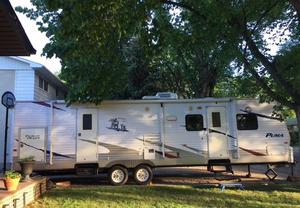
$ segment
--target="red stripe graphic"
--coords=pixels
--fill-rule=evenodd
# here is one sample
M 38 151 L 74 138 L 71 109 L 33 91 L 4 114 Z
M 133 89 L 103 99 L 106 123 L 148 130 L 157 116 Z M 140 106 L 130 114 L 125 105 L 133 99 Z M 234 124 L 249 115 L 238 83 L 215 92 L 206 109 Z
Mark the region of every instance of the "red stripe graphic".
M 251 150 L 240 147 L 239 146 L 240 149 L 245 151 L 256 156 L 266 156 L 266 154 L 265 154 Z
M 37 101 L 36 101 L 32 102 L 32 103 L 40 105 L 51 108 L 51 105 L 45 102 Z M 54 105 L 53 104 L 53 108 L 59 110 L 64 111 L 66 111 L 62 109 L 57 107 Z
M 170 153 L 165 152 L 165 156 L 168 158 L 172 158 L 173 159 L 178 158 L 180 157 L 176 155 L 176 156 Z M 155 152 L 161 155 L 163 155 L 163 152 L 159 151 L 156 150 Z M 177 153 L 176 152 L 176 154 L 177 154 Z

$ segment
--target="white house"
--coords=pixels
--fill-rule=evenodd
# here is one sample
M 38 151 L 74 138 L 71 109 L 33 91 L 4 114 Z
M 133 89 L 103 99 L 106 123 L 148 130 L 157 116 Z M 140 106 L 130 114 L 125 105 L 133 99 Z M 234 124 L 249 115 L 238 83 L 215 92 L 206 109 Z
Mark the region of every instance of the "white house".
M 4 92 L 11 91 L 15 96 L 17 101 L 43 101 L 60 99 L 64 99 L 67 92 L 67 87 L 53 74 L 44 66 L 38 63 L 34 62 L 21 58 L 17 57 L 5 56 L 0 56 L 0 99 Z M 0 168 L 2 167 L 3 163 L 5 122 L 5 107 L 0 103 Z

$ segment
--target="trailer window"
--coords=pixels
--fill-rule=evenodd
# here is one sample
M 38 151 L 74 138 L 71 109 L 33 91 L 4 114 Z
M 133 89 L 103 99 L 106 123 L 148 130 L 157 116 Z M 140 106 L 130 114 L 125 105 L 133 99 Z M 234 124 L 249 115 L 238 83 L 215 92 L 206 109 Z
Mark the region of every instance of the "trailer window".
M 83 126 L 82 129 L 85 130 L 92 130 L 92 114 L 83 114 L 82 121 Z
M 237 123 L 237 129 L 240 130 L 254 130 L 258 129 L 258 125 L 257 116 L 254 114 L 238 114 L 236 115 Z
M 212 112 L 212 126 L 215 127 L 221 127 L 221 121 L 220 112 Z
M 185 119 L 186 123 L 186 130 L 189 131 L 200 131 L 204 130 L 203 121 L 203 116 L 201 115 L 186 115 Z

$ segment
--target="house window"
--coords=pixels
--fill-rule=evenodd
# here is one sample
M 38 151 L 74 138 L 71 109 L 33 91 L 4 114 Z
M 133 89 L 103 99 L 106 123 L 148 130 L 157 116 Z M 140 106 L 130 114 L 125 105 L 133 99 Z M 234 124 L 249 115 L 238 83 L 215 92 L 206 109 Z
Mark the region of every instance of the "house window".
M 203 116 L 199 114 L 192 114 L 190 115 L 186 115 L 185 119 L 186 125 L 186 130 L 189 131 L 200 131 L 204 130 L 203 121 Z
M 43 79 L 40 77 L 39 78 L 39 88 L 40 88 L 48 92 L 48 82 Z
M 46 81 L 44 81 L 44 90 L 47 91 L 48 91 L 48 82 Z
M 221 127 L 221 121 L 220 112 L 212 112 L 212 127 Z
M 237 129 L 240 130 L 254 130 L 258 129 L 258 123 L 257 116 L 254 114 L 238 114 L 236 115 L 237 123 Z
M 83 124 L 82 129 L 85 130 L 92 130 L 92 114 L 83 114 L 82 121 L 82 126 Z
M 39 86 L 42 90 L 43 89 L 44 81 L 40 76 L 39 78 Z

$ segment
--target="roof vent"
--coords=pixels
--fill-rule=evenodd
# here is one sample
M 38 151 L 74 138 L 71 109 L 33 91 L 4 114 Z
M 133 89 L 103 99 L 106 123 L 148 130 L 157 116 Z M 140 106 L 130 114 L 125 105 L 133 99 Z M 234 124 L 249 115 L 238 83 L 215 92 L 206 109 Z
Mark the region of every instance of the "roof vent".
M 178 99 L 178 97 L 176 93 L 166 92 L 159 92 L 154 96 L 143 96 L 143 98 L 141 99 L 148 100 L 154 100 L 169 99 Z

